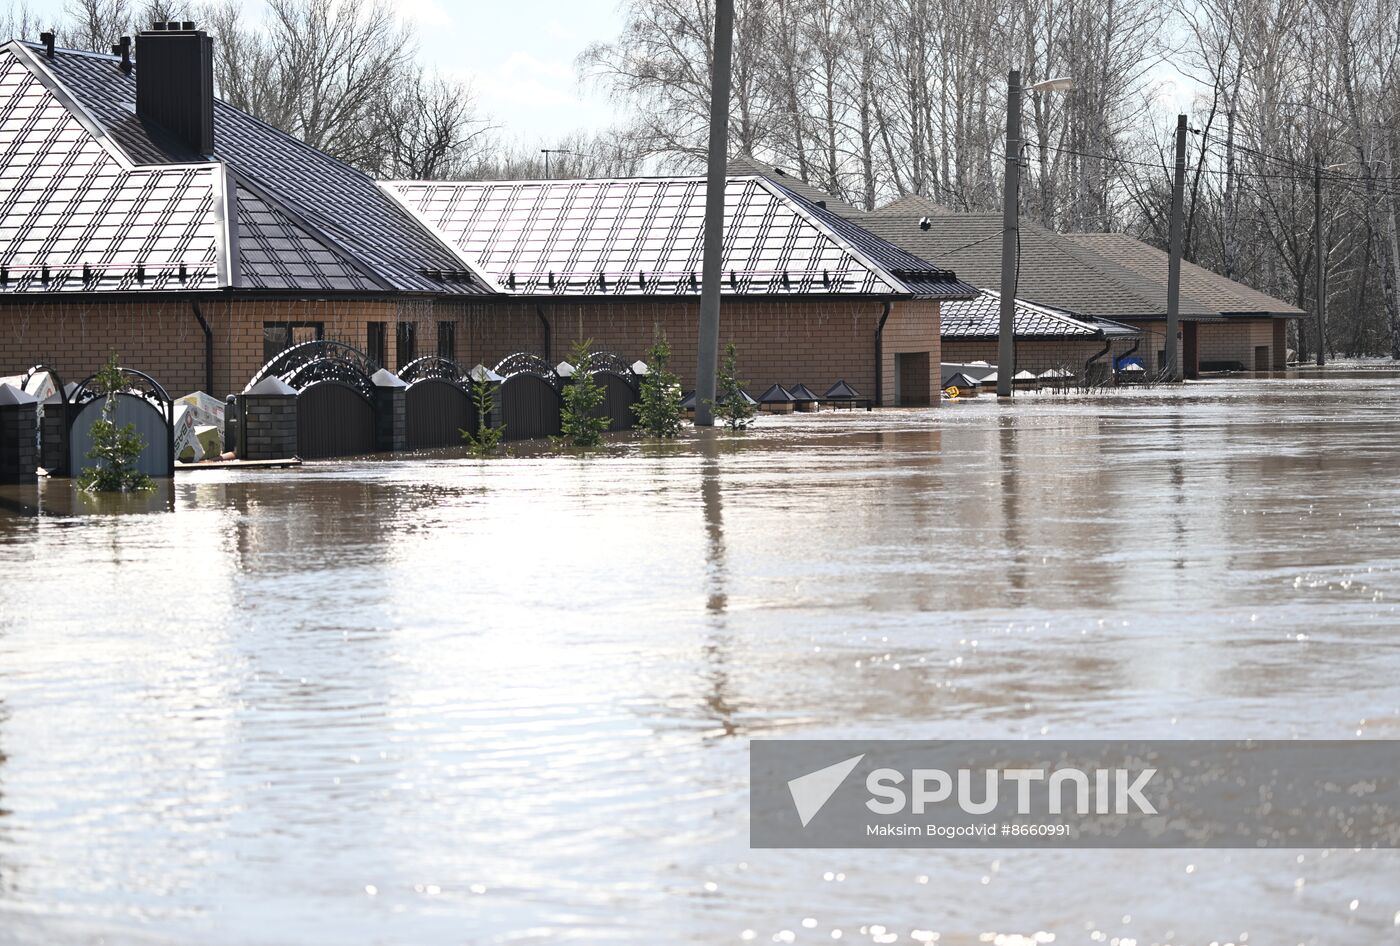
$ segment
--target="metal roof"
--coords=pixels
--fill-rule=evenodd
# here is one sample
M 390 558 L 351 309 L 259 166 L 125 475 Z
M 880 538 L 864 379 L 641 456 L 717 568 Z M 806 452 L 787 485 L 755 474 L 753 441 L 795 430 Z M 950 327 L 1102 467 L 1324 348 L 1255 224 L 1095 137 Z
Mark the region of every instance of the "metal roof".
M 136 75 L 122 72 L 117 57 L 58 49 L 52 59 L 34 44 L 11 42 L 0 48 L 0 148 L 6 153 L 0 175 L 0 238 L 0 262 L 18 275 L 28 266 L 50 266 L 50 283 L 12 278 L 0 292 L 242 288 L 293 291 L 383 291 L 477 295 L 497 291 L 490 281 L 386 196 L 370 177 L 223 103 L 215 101 L 215 153 L 199 155 L 135 113 Z M 52 278 L 60 265 L 79 273 L 78 282 Z M 145 266 L 140 281 L 121 267 Z M 87 284 L 81 284 L 81 264 L 90 266 Z M 62 228 L 45 244 L 50 225 Z
M 494 278 L 506 292 L 524 295 L 585 296 L 686 295 L 699 293 L 706 183 L 700 176 L 603 180 L 481 182 L 386 181 L 384 188 Z M 784 295 L 966 297 L 974 291 L 953 276 L 762 177 L 729 177 L 725 195 L 724 293 L 738 295 Z
M 741 155 L 730 159 L 728 169 L 729 174 L 736 176 L 756 175 L 765 177 L 813 203 L 821 202 L 829 209 L 843 217 L 856 218 L 864 211 L 845 200 L 804 181 L 785 168 L 757 160 L 753 156 Z
M 1018 298 L 1014 310 L 1014 335 L 1019 338 L 1074 338 L 1099 339 L 1136 336 L 1141 332 L 1134 327 L 1103 319 L 1081 318 L 1059 309 L 1034 304 Z M 994 338 L 999 336 L 1001 293 L 983 290 L 973 300 L 945 302 L 942 307 L 941 338 L 946 339 Z
M 1298 317 L 1306 314 L 1304 310 L 1183 259 L 1181 266 L 1181 292 L 1214 308 L 1227 316 L 1243 316 Z M 1127 234 L 1113 233 L 1068 233 L 1065 238 L 1161 284 L 1161 292 L 1166 292 L 1168 254 Z
M 0 293 L 213 288 L 219 284 L 219 230 L 215 209 L 221 201 L 223 181 L 219 166 L 205 162 L 135 169 L 90 134 L 12 49 L 0 49 L 0 271 Z

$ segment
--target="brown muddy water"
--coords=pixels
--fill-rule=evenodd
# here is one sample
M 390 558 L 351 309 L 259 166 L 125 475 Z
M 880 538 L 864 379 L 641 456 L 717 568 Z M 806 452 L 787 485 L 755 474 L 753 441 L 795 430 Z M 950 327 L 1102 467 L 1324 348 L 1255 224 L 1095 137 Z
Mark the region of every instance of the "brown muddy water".
M 1375 373 L 1219 382 L 1095 399 L 1036 396 L 1002 408 L 990 398 L 928 410 L 767 419 L 747 437 L 706 437 L 671 446 L 619 445 L 594 458 L 524 457 L 480 463 L 458 457 L 317 464 L 283 472 L 182 474 L 168 492 L 135 508 L 87 510 L 63 481 L 0 493 L 0 943 L 26 944 L 833 943 L 1054 944 L 1400 943 L 1400 855 L 1394 852 L 1010 851 L 760 851 L 747 848 L 747 740 L 757 736 L 828 738 L 1400 738 L 1400 377 Z

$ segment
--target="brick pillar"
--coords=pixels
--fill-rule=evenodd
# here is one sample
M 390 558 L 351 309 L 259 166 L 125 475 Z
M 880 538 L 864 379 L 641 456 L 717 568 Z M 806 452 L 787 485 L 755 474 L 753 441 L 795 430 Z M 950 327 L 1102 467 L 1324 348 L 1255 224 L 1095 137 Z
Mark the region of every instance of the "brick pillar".
M 41 432 L 38 462 L 50 476 L 69 476 L 72 472 L 70 460 L 70 430 L 72 420 L 80 409 L 78 405 L 65 402 L 60 395 L 56 394 L 43 401 L 43 414 L 40 423 Z
M 250 460 L 265 460 L 284 459 L 296 456 L 298 451 L 297 398 L 296 391 L 276 377 L 265 379 L 248 391 L 238 396 L 238 439 L 236 451 L 239 459 Z
M 21 483 L 34 481 L 37 467 L 37 398 L 9 384 L 0 384 L 0 483 Z
M 386 369 L 380 369 L 371 378 L 375 386 L 374 403 L 376 439 L 376 449 L 380 451 L 395 452 L 407 450 L 406 419 L 406 383 Z

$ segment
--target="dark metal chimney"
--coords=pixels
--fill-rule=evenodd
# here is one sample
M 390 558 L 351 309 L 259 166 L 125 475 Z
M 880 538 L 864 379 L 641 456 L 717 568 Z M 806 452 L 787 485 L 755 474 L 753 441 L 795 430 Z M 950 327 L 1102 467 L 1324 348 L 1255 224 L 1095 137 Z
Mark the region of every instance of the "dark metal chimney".
M 212 153 L 214 145 L 213 103 L 214 96 L 212 40 L 205 32 L 193 29 L 194 23 L 155 23 L 152 30 L 139 33 L 137 37 L 136 66 L 137 84 L 137 115 L 175 134 L 200 155 Z
M 113 54 L 121 57 L 120 68 L 123 73 L 129 74 L 132 70 L 131 51 L 131 36 L 122 36 L 117 44 L 113 44 L 112 50 Z

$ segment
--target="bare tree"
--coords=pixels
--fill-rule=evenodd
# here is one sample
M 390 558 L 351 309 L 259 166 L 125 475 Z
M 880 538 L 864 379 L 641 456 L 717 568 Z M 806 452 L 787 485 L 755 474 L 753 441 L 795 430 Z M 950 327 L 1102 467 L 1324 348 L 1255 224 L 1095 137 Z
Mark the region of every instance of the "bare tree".
M 470 87 L 415 68 L 401 74 L 388 94 L 378 97 L 372 121 L 374 128 L 373 140 L 379 143 L 382 152 L 373 171 L 379 178 L 446 179 L 462 176 L 470 168 L 481 163 L 494 143 L 491 137 L 494 126 L 479 115 Z

